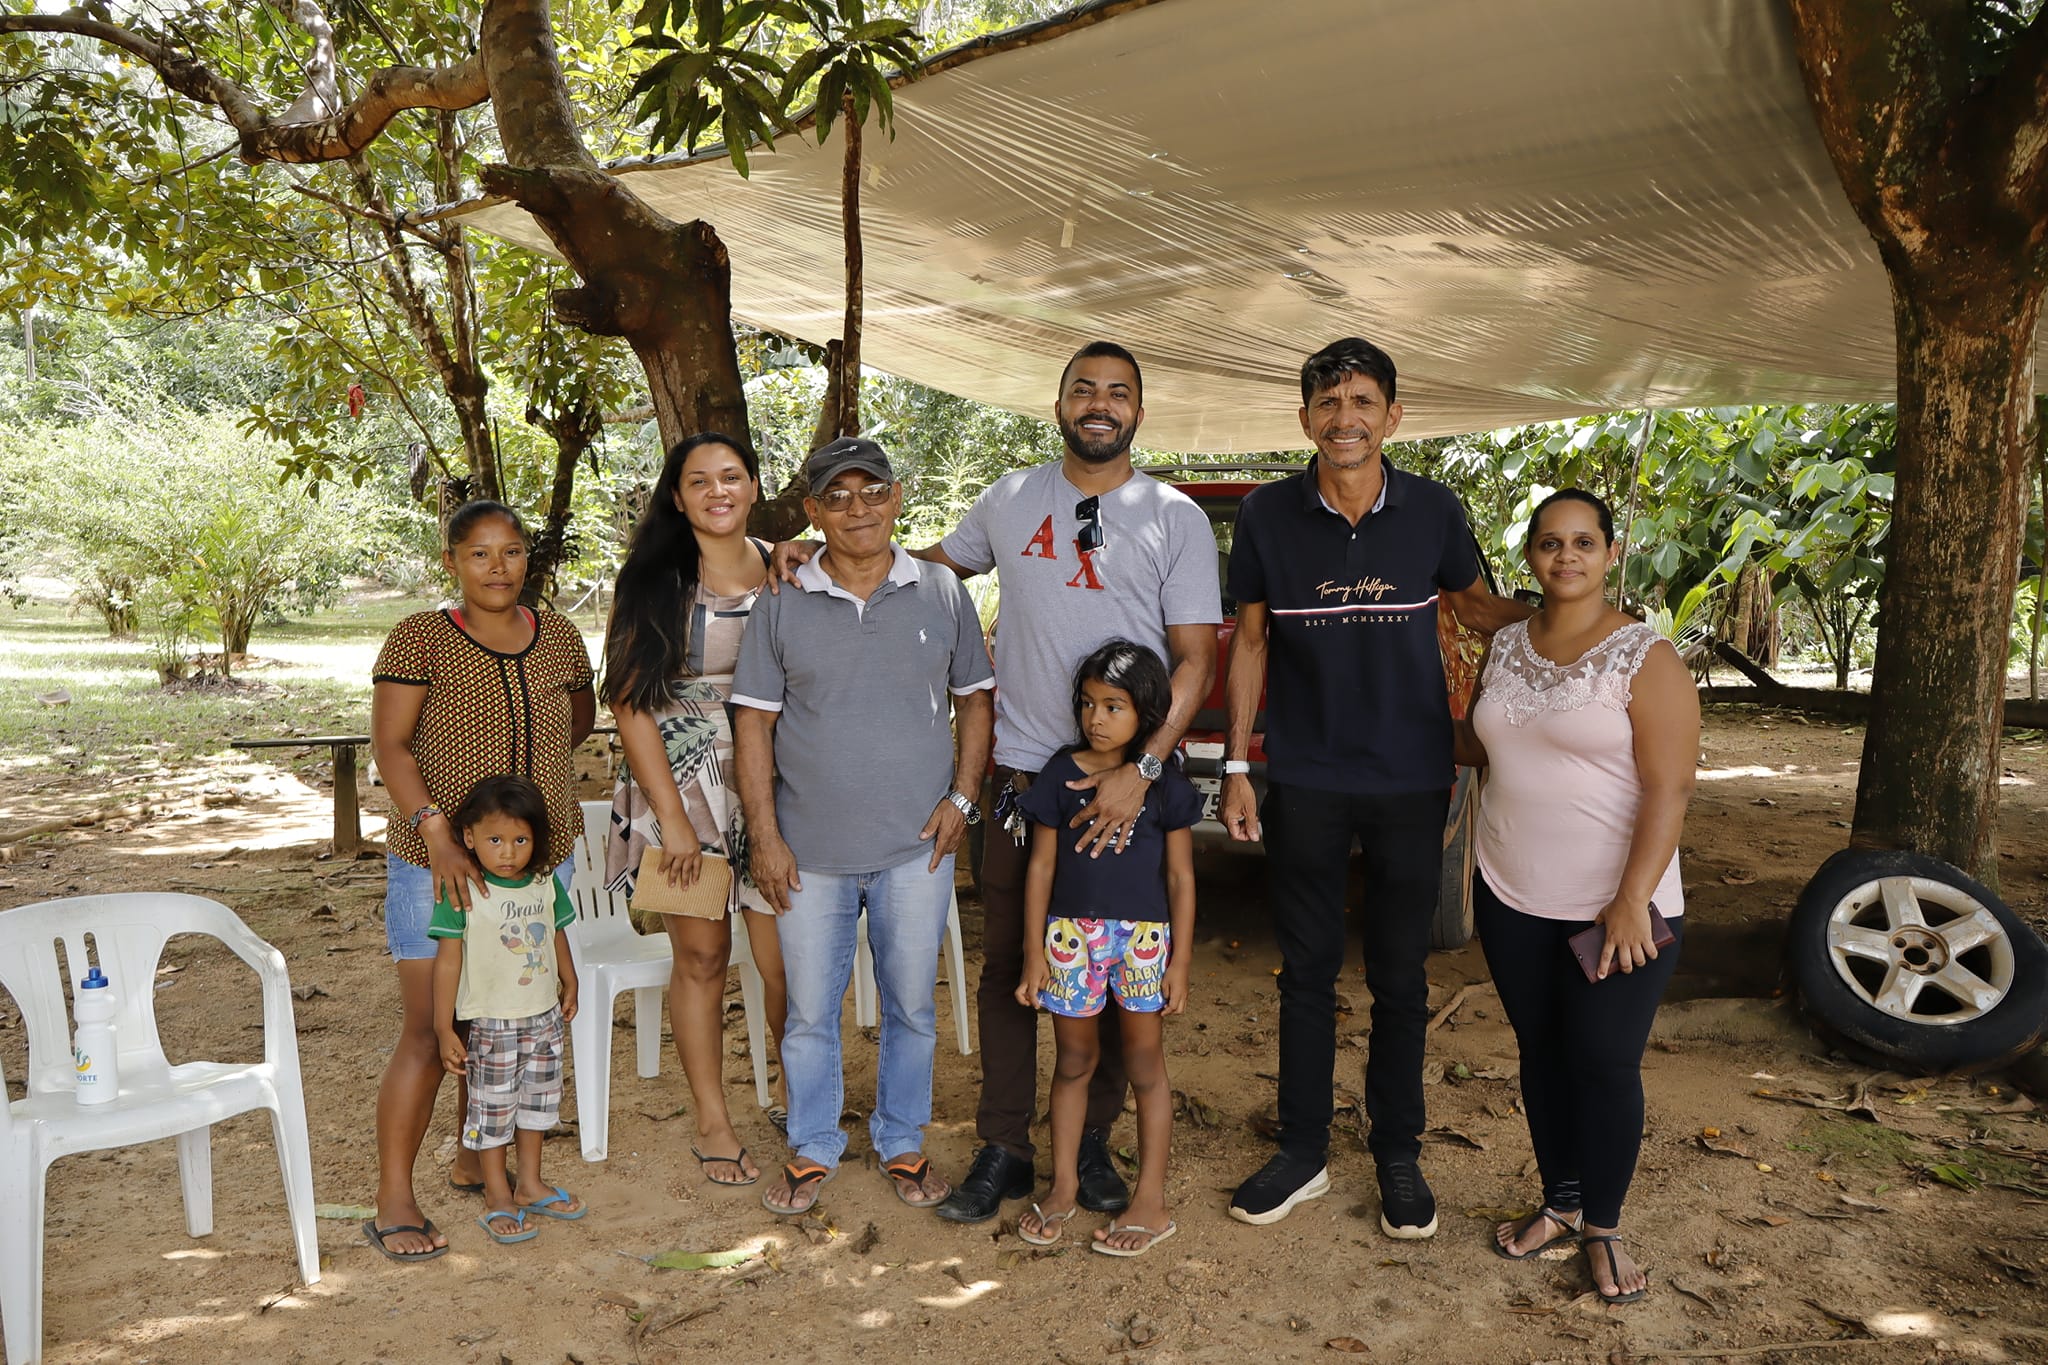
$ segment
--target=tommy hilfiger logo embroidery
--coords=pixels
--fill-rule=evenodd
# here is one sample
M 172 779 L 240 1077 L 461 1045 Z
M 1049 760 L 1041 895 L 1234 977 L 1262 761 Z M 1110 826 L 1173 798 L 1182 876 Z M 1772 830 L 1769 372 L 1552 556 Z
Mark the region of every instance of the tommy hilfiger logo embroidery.
M 1375 576 L 1366 578 L 1351 584 L 1326 581 L 1317 586 L 1317 597 L 1326 600 L 1334 598 L 1342 605 L 1348 605 L 1355 599 L 1369 599 L 1375 603 L 1394 590 L 1394 586 Z
M 1345 601 L 1337 605 L 1319 605 L 1295 608 L 1269 608 L 1271 616 L 1287 618 L 1307 626 L 1412 620 L 1413 614 L 1434 606 L 1439 596 L 1433 594 L 1421 601 L 1393 603 L 1374 602 L 1362 603 Z M 1382 584 L 1382 591 L 1392 591 L 1391 587 Z
M 1057 552 L 1057 537 L 1052 516 L 1047 516 L 1039 529 L 1028 542 L 1021 553 L 1021 557 L 1037 557 L 1057 562 L 1060 557 Z M 1079 561 L 1079 569 L 1066 584 L 1069 588 L 1104 591 L 1104 586 L 1095 569 L 1094 557 L 1099 551 L 1084 550 L 1077 539 L 1073 542 Z

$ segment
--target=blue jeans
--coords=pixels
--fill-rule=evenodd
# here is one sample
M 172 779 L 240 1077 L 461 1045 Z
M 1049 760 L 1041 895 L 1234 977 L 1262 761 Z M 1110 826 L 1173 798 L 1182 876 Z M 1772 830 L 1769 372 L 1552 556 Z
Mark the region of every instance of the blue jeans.
M 922 1129 L 930 1120 L 936 1030 L 934 1000 L 938 957 L 946 927 L 954 878 L 954 859 L 948 855 L 936 871 L 927 871 L 928 855 L 922 853 L 895 867 L 859 874 L 831 874 L 799 869 L 803 890 L 790 893 L 790 909 L 778 918 L 788 996 L 788 1016 L 780 1051 L 789 1091 L 789 1143 L 798 1157 L 835 1168 L 848 1143 L 838 1121 L 843 1108 L 842 1011 L 855 957 L 858 918 L 865 903 L 878 989 L 880 1035 L 876 1102 L 868 1124 L 874 1152 L 882 1159 L 922 1150 Z

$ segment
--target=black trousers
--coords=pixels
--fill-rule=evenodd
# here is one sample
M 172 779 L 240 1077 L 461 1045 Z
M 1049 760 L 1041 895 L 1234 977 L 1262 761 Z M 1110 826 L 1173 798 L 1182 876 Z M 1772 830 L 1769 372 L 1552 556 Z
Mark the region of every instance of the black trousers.
M 1611 972 L 1604 981 L 1589 983 L 1566 941 L 1589 926 L 1585 922 L 1552 920 L 1525 914 L 1503 902 L 1480 874 L 1474 873 L 1475 924 L 1493 980 L 1518 1042 L 1523 1102 L 1548 1205 L 1563 1210 L 1583 1208 L 1587 1222 L 1604 1227 L 1619 1226 L 1623 1203 L 1638 1159 L 1644 1120 L 1641 1061 L 1654 1015 L 1677 964 L 1684 934 L 1683 916 L 1668 921 L 1679 939 L 1632 973 Z
M 1346 955 L 1345 892 L 1353 839 L 1361 848 L 1367 881 L 1362 912 L 1366 982 L 1372 996 L 1370 1045 L 1365 1081 L 1370 1150 L 1379 1162 L 1417 1159 L 1425 1120 L 1422 1069 L 1428 1015 L 1426 963 L 1438 893 L 1449 789 L 1369 797 L 1271 783 L 1261 814 L 1267 851 L 1270 910 L 1281 955 L 1278 1110 L 1281 1148 L 1309 1158 L 1327 1155 L 1335 1061 L 1335 989 Z

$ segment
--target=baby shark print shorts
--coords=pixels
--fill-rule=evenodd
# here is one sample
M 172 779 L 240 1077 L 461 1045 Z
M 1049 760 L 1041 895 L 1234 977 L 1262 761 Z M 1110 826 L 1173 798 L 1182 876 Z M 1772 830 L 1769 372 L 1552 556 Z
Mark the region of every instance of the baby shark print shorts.
M 1045 949 L 1052 985 L 1040 994 L 1040 1004 L 1052 1013 L 1068 1017 L 1089 1017 L 1101 1014 L 1110 996 L 1127 1012 L 1158 1012 L 1164 1007 L 1163 981 L 1171 946 L 1170 926 L 1165 922 L 1063 918 L 1048 921 Z

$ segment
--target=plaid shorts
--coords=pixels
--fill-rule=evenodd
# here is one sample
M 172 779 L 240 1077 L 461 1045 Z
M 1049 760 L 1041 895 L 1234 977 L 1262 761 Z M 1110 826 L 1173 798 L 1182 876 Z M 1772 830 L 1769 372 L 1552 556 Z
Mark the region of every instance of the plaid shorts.
M 559 1005 L 539 1015 L 521 1019 L 477 1018 L 469 1021 L 467 1080 L 470 1094 L 463 1135 L 464 1145 L 477 1151 L 511 1144 L 514 1130 L 546 1131 L 558 1122 L 563 1086 L 564 1021 Z

